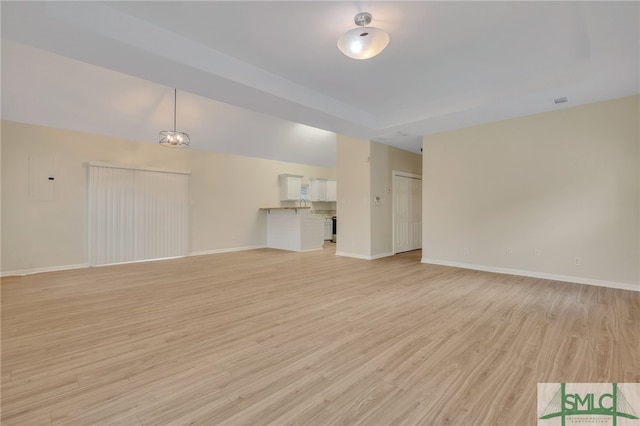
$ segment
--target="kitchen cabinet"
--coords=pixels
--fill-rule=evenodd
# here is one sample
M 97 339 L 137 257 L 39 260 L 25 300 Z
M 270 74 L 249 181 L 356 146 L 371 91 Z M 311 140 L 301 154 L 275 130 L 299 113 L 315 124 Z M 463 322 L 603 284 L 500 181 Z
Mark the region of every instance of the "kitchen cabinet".
M 324 201 L 326 198 L 326 180 L 321 178 L 310 178 L 309 197 L 310 201 Z
M 337 182 L 334 180 L 327 180 L 326 183 L 326 201 L 331 202 L 335 202 L 337 199 Z
M 331 202 L 336 201 L 336 181 L 328 179 L 320 178 L 311 178 L 310 181 L 309 193 L 309 197 L 310 201 L 318 201 Z
M 321 218 L 309 215 L 309 207 L 270 207 L 259 209 L 267 212 L 267 247 L 285 250 L 298 251 L 305 251 L 322 249 L 324 241 L 323 234 L 323 224 L 326 222 Z
M 280 201 L 300 200 L 301 196 L 302 178 L 303 176 L 299 175 L 287 174 L 279 174 L 280 184 L 280 192 L 281 194 Z

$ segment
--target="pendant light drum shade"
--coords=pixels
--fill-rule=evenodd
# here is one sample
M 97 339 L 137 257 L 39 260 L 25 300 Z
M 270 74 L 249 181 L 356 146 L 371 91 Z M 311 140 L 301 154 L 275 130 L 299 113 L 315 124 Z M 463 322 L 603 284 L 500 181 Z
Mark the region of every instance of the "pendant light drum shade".
M 338 41 L 337 45 L 340 51 L 347 56 L 354 59 L 367 59 L 376 56 L 385 49 L 389 42 L 389 37 L 387 33 L 375 27 L 366 27 L 371 21 L 371 14 L 364 12 L 355 16 L 354 21 L 361 28 L 356 28 L 349 31 L 342 35 Z

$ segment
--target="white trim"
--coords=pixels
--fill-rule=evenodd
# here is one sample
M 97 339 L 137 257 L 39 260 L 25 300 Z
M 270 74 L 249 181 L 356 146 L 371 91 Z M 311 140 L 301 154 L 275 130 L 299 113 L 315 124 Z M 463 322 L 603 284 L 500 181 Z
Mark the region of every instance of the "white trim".
M 251 246 L 205 251 L 192 252 L 187 256 L 182 256 L 162 258 L 152 259 L 147 259 L 109 264 L 94 265 L 96 267 L 102 267 L 127 264 L 175 259 L 193 256 L 231 252 L 250 250 L 255 249 L 266 248 L 266 246 L 262 245 L 260 246 Z M 87 263 L 82 264 L 70 265 L 54 266 L 11 271 L 4 271 L 0 272 L 0 277 L 19 276 L 24 276 L 39 273 L 52 272 L 87 268 L 92 267 Z
M 374 260 L 386 257 L 392 256 L 395 254 L 391 252 L 390 252 L 372 255 L 365 255 L 352 253 L 340 252 L 336 252 L 335 255 L 338 256 L 347 257 L 365 260 Z
M 142 167 L 125 165 L 112 163 L 94 162 L 88 162 L 87 165 L 91 167 L 99 167 L 112 168 L 132 170 L 147 171 L 162 172 L 166 173 L 183 174 L 191 175 L 191 171 L 181 171 L 169 169 L 149 167 Z
M 215 254 L 242 251 L 258 249 L 267 248 L 267 245 L 259 245 L 257 246 L 250 246 L 236 247 L 220 249 L 210 250 L 191 252 L 188 256 L 195 256 Z
M 39 273 L 52 272 L 68 270 L 87 268 L 90 264 L 86 263 L 84 264 L 66 265 L 58 266 L 44 267 L 27 269 L 11 271 L 4 271 L 0 272 L 0 277 L 17 276 L 24 276 Z
M 395 254 L 392 252 L 388 252 L 386 253 L 382 253 L 370 256 L 370 259 L 373 260 L 381 258 L 393 256 Z
M 479 265 L 454 262 L 436 259 L 422 258 L 420 263 L 455 267 L 459 268 L 483 271 L 488 272 L 521 276 L 545 279 L 550 280 L 597 286 L 625 290 L 640 292 L 640 284 L 633 284 L 608 281 L 579 277 L 551 274 L 540 272 L 528 271 Z
M 127 261 L 112 263 L 99 264 L 93 265 L 88 265 L 91 267 L 105 267 L 118 265 L 122 265 L 139 263 L 168 260 L 189 257 L 187 256 L 172 256 L 170 257 L 156 258 L 146 259 L 142 259 Z
M 353 253 L 341 252 L 336 251 L 335 255 L 338 256 L 347 257 L 365 260 L 372 260 L 371 256 Z

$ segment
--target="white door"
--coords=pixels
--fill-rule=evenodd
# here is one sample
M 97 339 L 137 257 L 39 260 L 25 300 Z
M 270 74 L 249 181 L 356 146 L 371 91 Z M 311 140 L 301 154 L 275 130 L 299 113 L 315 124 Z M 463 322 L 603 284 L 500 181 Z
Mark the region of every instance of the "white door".
M 394 253 L 398 253 L 422 248 L 421 212 L 422 202 L 422 187 L 421 176 L 398 172 L 394 172 L 393 179 L 393 229 Z

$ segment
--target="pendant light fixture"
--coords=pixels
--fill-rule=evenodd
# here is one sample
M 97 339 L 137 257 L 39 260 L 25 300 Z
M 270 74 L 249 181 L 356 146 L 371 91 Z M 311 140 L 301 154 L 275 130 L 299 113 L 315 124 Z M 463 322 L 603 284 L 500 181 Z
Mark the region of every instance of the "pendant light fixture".
M 362 12 L 357 14 L 354 18 L 354 23 L 360 27 L 351 30 L 342 35 L 338 41 L 337 45 L 341 52 L 347 56 L 354 59 L 367 59 L 376 56 L 385 49 L 389 42 L 389 37 L 387 33 L 375 27 L 367 27 L 370 23 L 372 19 L 372 15 L 366 12 Z
M 159 143 L 163 146 L 177 148 L 190 148 L 190 137 L 187 133 L 181 132 L 176 130 L 177 90 L 178 89 L 174 89 L 174 121 L 173 130 L 165 130 L 160 132 L 160 138 Z

